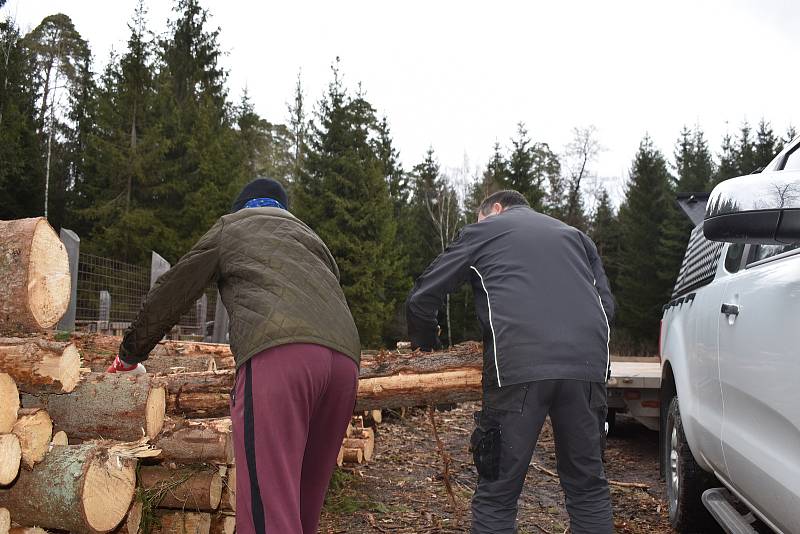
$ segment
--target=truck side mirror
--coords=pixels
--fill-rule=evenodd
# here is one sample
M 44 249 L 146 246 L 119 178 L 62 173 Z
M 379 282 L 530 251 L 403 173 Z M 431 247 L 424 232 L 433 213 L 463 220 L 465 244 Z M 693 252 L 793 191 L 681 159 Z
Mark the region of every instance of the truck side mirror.
M 738 243 L 782 245 L 800 243 L 800 171 L 773 171 L 726 180 L 714 188 L 708 202 L 703 227 L 704 236 L 710 240 Z

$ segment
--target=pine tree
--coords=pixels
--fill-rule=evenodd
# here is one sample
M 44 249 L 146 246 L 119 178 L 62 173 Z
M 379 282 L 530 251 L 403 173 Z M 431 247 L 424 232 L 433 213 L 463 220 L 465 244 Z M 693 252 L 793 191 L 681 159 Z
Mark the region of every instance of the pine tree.
M 722 141 L 721 151 L 719 155 L 720 162 L 718 166 L 713 180 L 712 187 L 728 179 L 739 176 L 739 169 L 737 159 L 738 158 L 732 137 L 729 133 L 726 133 Z
M 159 252 L 172 262 L 183 254 L 217 218 L 228 211 L 231 200 L 248 177 L 236 133 L 233 128 L 233 115 L 225 87 L 227 74 L 218 63 L 222 53 L 218 43 L 219 29 L 208 29 L 208 12 L 200 6 L 199 0 L 177 0 L 174 10 L 178 17 L 170 22 L 168 35 L 159 42 L 161 67 L 157 80 L 158 87 L 157 112 L 162 133 L 169 141 L 162 167 L 162 179 L 156 191 L 159 201 L 157 208 L 159 217 L 169 222 L 179 238 L 175 245 L 166 244 Z
M 0 22 L 0 197 L 4 198 L 0 205 L 0 219 L 12 219 L 39 216 L 43 213 L 42 202 L 44 195 L 44 168 L 42 156 L 43 149 L 38 132 L 36 94 L 31 76 L 33 71 L 18 28 L 9 18 Z
M 755 162 L 756 168 L 765 168 L 780 151 L 780 140 L 775 134 L 770 124 L 762 118 L 760 122 L 756 133 L 755 152 Z
M 361 93 L 351 97 L 344 88 L 340 78 L 337 61 L 333 68 L 333 79 L 325 96 L 319 104 L 312 126 L 304 173 L 297 182 L 294 211 L 314 229 L 327 244 L 338 264 L 341 272 L 341 283 L 365 346 L 379 345 L 385 326 L 395 312 L 395 303 L 386 291 L 387 284 L 401 275 L 392 259 L 392 252 L 396 245 L 396 224 L 392 216 L 392 206 L 381 160 L 372 143 L 377 121 L 374 109 Z
M 469 190 L 465 203 L 465 208 L 468 216 L 474 217 L 482 201 L 491 194 L 502 189 L 507 182 L 508 172 L 508 164 L 504 157 L 499 143 L 495 142 L 492 156 L 485 169 L 480 179 L 473 182 Z
M 619 271 L 621 239 L 619 222 L 613 208 L 609 193 L 602 187 L 598 195 L 596 208 L 591 219 L 589 233 L 596 245 L 604 266 L 605 271 L 611 286 L 612 292 L 616 291 Z
M 692 130 L 684 126 L 677 143 L 674 155 L 675 159 L 675 168 L 678 180 L 677 185 L 677 192 L 703 192 L 709 189 L 711 180 L 714 173 L 714 166 L 713 159 L 707 144 L 703 131 L 697 126 Z
M 505 188 L 517 190 L 525 196 L 532 208 L 538 211 L 543 211 L 547 175 L 537 165 L 537 156 L 541 156 L 536 151 L 537 147 L 533 145 L 524 123 L 520 122 L 517 126 L 516 136 L 511 139 L 512 148 L 508 158 L 507 166 L 508 170 L 505 182 Z M 538 149 L 542 149 L 541 145 Z
M 658 274 L 662 266 L 659 255 L 662 244 L 662 223 L 669 213 L 670 194 L 670 177 L 664 157 L 654 145 L 650 137 L 646 136 L 642 141 L 632 166 L 625 200 L 619 211 L 621 241 L 619 276 L 617 285 L 619 307 L 618 322 L 635 340 L 652 345 L 657 342 L 658 328 L 661 306 L 667 301 L 671 291 L 669 284 Z
M 292 104 L 291 102 L 288 106 L 289 118 L 289 127 L 291 135 L 292 144 L 293 166 L 292 181 L 298 178 L 301 174 L 304 161 L 304 156 L 306 149 L 306 139 L 308 128 L 305 105 L 305 97 L 302 84 L 301 72 L 298 72 Z
M 40 24 L 24 37 L 23 44 L 31 61 L 34 88 L 38 93 L 38 126 L 44 161 L 44 175 L 40 177 L 44 184 L 44 197 L 40 199 L 44 214 L 56 228 L 63 223 L 65 214 L 67 191 L 71 184 L 70 175 L 76 162 L 69 159 L 76 157 L 69 144 L 71 140 L 84 139 L 86 124 L 80 125 L 86 110 L 77 107 L 87 103 L 89 88 L 81 86 L 91 82 L 91 54 L 87 43 L 76 29 L 70 18 L 63 14 L 55 14 L 44 18 Z
M 738 175 L 744 175 L 752 173 L 758 168 L 755 142 L 753 141 L 752 128 L 745 119 L 740 129 L 739 135 L 736 141 L 736 162 Z
M 76 193 L 72 208 L 74 213 L 75 229 L 86 238 L 86 248 L 91 252 L 134 263 L 146 263 L 152 250 L 178 249 L 178 236 L 169 224 L 169 220 L 159 216 L 157 191 L 163 178 L 162 164 L 168 141 L 163 135 L 155 108 L 156 94 L 155 41 L 147 29 L 146 10 L 140 1 L 128 26 L 130 32 L 125 52 L 119 57 L 112 55 L 100 80 L 93 99 L 93 127 L 87 138 L 83 152 L 84 171 L 75 183 Z

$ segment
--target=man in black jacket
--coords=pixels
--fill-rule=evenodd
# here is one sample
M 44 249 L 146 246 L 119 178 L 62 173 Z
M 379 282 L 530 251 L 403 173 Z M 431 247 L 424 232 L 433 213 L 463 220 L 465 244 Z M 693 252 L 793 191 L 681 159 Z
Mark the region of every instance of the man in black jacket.
M 438 347 L 437 313 L 444 297 L 469 280 L 474 290 L 476 310 L 484 337 L 483 410 L 476 414 L 476 428 L 470 441 L 480 480 L 472 502 L 473 534 L 514 534 L 517 505 L 538 436 L 546 416 L 550 415 L 555 438 L 558 470 L 574 534 L 611 534 L 613 525 L 609 490 L 602 463 L 602 444 L 607 407 L 605 384 L 609 370 L 609 324 L 615 306 L 595 244 L 581 231 L 531 209 L 523 196 L 515 191 L 500 191 L 486 198 L 479 208 L 478 223 L 466 226 L 458 237 L 426 270 L 417 281 L 407 301 L 408 327 L 412 345 L 426 351 Z

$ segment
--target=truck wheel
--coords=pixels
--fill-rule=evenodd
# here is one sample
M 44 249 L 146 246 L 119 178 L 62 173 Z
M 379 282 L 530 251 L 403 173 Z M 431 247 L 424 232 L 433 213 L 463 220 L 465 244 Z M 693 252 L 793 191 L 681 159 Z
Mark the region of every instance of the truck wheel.
M 607 426 L 608 430 L 607 431 L 607 435 L 612 435 L 615 433 L 616 425 L 616 420 L 617 410 L 614 408 L 609 408 L 606 419 Z
M 665 444 L 663 448 L 665 456 L 667 496 L 670 523 L 677 532 L 684 534 L 719 532 L 719 527 L 705 508 L 701 500 L 702 493 L 707 489 L 714 486 L 714 477 L 700 468 L 694 459 L 684 434 L 677 395 L 671 399 L 667 415 L 664 436 Z

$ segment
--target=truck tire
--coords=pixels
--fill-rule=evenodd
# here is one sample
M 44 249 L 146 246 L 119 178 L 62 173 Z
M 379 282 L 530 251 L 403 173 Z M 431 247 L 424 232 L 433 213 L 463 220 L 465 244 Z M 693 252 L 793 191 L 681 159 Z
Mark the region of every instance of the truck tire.
M 685 437 L 679 407 L 678 397 L 674 395 L 669 405 L 663 437 L 665 441 L 663 449 L 665 456 L 667 497 L 670 523 L 675 530 L 682 534 L 698 534 L 722 532 L 702 503 L 701 496 L 705 490 L 715 486 L 715 477 L 699 467 L 694 458 Z

